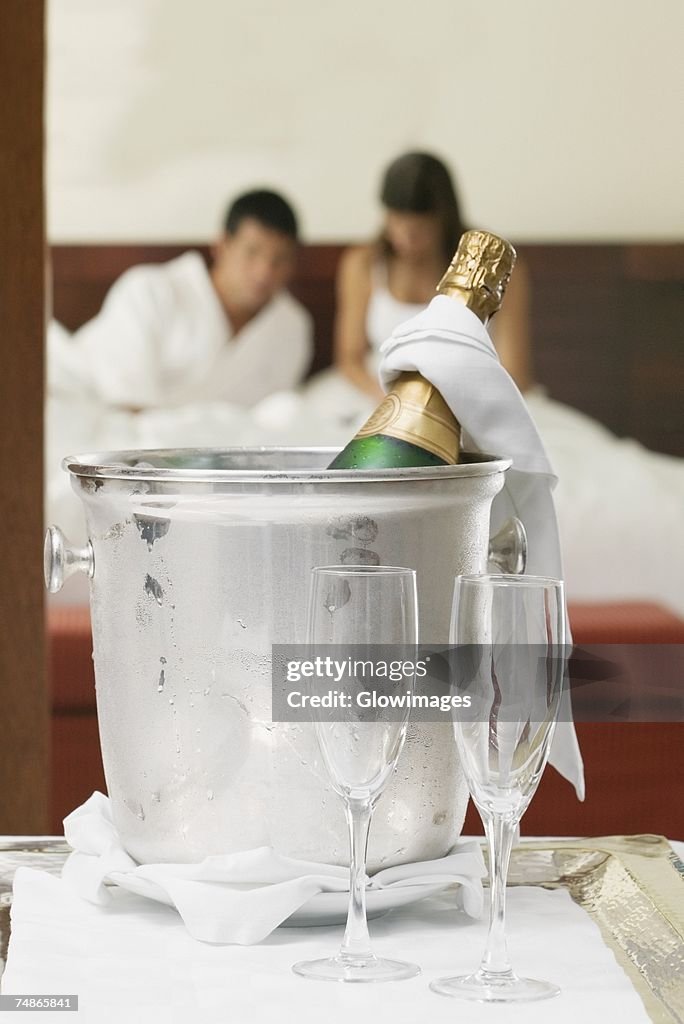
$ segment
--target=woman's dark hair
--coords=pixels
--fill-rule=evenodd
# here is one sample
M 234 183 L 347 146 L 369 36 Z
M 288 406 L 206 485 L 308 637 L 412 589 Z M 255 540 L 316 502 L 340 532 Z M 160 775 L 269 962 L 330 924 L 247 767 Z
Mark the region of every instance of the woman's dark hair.
M 395 159 L 385 171 L 380 194 L 381 201 L 386 208 L 402 212 L 435 214 L 442 224 L 443 255 L 447 261 L 451 259 L 466 228 L 461 217 L 459 202 L 451 175 L 446 165 L 434 155 L 424 152 L 409 152 Z M 381 243 L 387 255 L 391 253 L 391 246 L 387 238 L 382 238 Z
M 234 234 L 243 220 L 250 218 L 255 220 L 264 226 L 279 232 L 296 241 L 298 236 L 297 218 L 290 204 L 279 194 L 269 190 L 262 190 L 251 191 L 241 195 L 234 200 L 228 210 L 224 222 L 224 229 L 229 234 Z

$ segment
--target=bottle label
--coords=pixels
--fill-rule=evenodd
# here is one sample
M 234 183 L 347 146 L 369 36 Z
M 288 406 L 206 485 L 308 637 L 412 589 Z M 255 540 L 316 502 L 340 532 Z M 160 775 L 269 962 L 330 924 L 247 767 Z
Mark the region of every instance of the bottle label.
M 427 388 L 431 394 L 431 404 L 439 406 L 431 409 L 425 401 L 412 401 L 409 395 L 390 392 L 370 417 L 357 432 L 356 437 L 361 438 L 381 434 L 408 442 L 433 454 L 449 464 L 458 463 L 460 444 L 460 428 L 442 398 L 427 382 L 421 381 L 423 388 Z
M 387 428 L 397 419 L 401 412 L 402 404 L 400 400 L 396 394 L 390 393 L 384 399 L 358 431 L 356 436 L 362 438 L 385 432 Z

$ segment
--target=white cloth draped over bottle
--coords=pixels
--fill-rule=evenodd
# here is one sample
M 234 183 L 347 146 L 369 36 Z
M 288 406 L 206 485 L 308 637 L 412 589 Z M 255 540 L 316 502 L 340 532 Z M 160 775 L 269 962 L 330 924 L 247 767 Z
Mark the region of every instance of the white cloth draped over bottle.
M 380 379 L 386 388 L 401 371 L 417 371 L 436 386 L 449 405 L 462 427 L 462 442 L 465 449 L 498 455 L 512 460 L 503 489 L 494 501 L 492 509 L 492 533 L 513 514 L 522 521 L 528 536 L 527 573 L 563 579 L 559 534 L 552 491 L 557 481 L 540 436 L 521 393 L 500 362 L 486 328 L 472 311 L 447 296 L 437 295 L 425 310 L 396 329 L 381 347 Z M 559 772 L 574 785 L 578 798 L 584 799 L 583 764 L 567 701 L 554 737 L 550 760 Z M 567 643 L 572 642 L 568 625 Z

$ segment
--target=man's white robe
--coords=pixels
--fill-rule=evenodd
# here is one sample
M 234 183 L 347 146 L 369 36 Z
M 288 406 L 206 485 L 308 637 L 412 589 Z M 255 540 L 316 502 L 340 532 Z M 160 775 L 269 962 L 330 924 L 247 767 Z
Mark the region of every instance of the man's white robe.
M 141 409 L 178 407 L 194 403 L 220 401 L 250 407 L 272 392 L 290 389 L 302 381 L 313 353 L 312 320 L 308 313 L 286 290 L 279 293 L 235 335 L 200 254 L 191 251 L 164 264 L 136 266 L 124 273 L 109 291 L 99 314 L 75 332 L 71 338 L 57 337 L 49 347 L 50 391 L 84 393 L 105 405 Z

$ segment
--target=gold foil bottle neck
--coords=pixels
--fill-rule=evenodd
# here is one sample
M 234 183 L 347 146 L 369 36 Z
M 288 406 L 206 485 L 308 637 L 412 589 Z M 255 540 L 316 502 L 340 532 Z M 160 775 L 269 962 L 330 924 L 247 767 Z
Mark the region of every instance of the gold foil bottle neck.
M 452 261 L 437 288 L 437 292 L 461 300 L 485 323 L 500 307 L 516 258 L 514 247 L 505 240 L 491 233 L 480 230 L 471 230 L 464 233 Z

